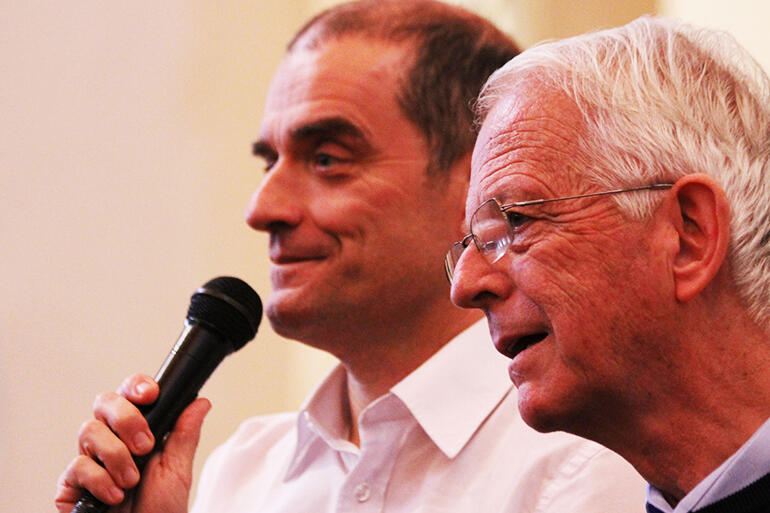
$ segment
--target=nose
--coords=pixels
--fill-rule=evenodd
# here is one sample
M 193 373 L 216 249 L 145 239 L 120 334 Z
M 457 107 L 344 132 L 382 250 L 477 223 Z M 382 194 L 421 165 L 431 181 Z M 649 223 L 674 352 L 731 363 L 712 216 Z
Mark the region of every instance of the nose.
M 514 284 L 503 268 L 489 264 L 480 254 L 474 244 L 469 244 L 458 260 L 454 270 L 451 289 L 451 301 L 459 307 L 468 308 L 477 308 L 486 311 L 491 307 L 494 302 L 504 299 L 510 294 Z
M 248 225 L 259 231 L 275 232 L 288 227 L 295 227 L 300 224 L 303 216 L 302 202 L 301 198 L 302 188 L 296 176 L 287 165 L 276 164 L 267 173 L 260 184 L 251 197 L 245 215 Z

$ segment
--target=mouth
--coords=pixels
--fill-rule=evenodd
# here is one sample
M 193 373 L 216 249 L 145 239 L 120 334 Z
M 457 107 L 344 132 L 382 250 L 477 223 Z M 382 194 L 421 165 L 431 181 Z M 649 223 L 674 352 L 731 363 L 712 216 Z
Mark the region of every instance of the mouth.
M 511 359 L 515 358 L 519 354 L 548 337 L 548 332 L 537 332 L 518 337 L 499 350 L 502 354 Z
M 280 257 L 272 260 L 272 263 L 276 265 L 285 265 L 301 263 L 317 261 L 323 258 L 311 257 Z
M 271 264 L 278 265 L 285 265 L 309 262 L 323 260 L 325 256 L 315 253 L 277 253 L 270 255 Z
M 273 265 L 282 266 L 290 266 L 293 264 L 299 264 L 323 260 L 329 256 L 331 252 L 328 246 L 318 243 L 296 243 L 289 241 L 282 241 L 277 238 L 271 238 L 268 254 L 269 260 Z

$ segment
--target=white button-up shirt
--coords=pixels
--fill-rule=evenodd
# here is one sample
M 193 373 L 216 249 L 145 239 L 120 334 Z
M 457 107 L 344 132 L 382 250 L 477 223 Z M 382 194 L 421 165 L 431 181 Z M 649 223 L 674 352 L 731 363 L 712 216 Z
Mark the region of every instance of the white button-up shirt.
M 344 369 L 338 365 L 316 390 L 299 413 L 270 415 L 247 420 L 225 444 L 217 449 L 204 466 L 193 513 L 243 512 L 276 513 L 375 513 L 407 512 L 478 513 L 494 512 L 541 513 L 630 513 L 643 511 L 645 486 L 643 480 L 625 461 L 599 445 L 563 433 L 541 434 L 526 426 L 518 414 L 515 391 L 507 378 L 507 359 L 493 350 L 485 322 L 481 321 L 462 333 L 386 394 L 365 408 L 359 419 L 360 448 L 348 441 L 349 427 Z

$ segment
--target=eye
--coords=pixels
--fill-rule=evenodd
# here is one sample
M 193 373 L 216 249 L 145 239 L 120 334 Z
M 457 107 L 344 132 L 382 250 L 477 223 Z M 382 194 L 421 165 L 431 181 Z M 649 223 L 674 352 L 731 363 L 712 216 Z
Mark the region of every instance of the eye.
M 316 173 L 331 177 L 346 173 L 347 165 L 351 163 L 354 157 L 351 151 L 344 146 L 336 142 L 327 141 L 316 145 L 310 149 L 307 156 L 309 164 Z
M 264 172 L 266 173 L 270 171 L 276 163 L 277 162 L 277 158 L 269 158 L 265 157 L 264 160 Z
M 480 250 L 483 253 L 493 253 L 498 252 L 501 247 L 503 247 L 508 241 L 506 237 L 505 239 L 488 241 L 482 243 Z
M 314 155 L 314 165 L 320 168 L 327 168 L 339 162 L 339 159 L 333 156 L 326 153 L 318 153 Z
M 258 159 L 262 161 L 263 165 L 264 172 L 267 173 L 275 166 L 279 159 L 277 153 L 270 151 L 261 151 L 255 155 Z
M 522 227 L 527 223 L 533 220 L 533 218 L 529 216 L 523 214 L 519 212 L 508 210 L 505 214 L 509 223 L 514 230 L 518 229 Z

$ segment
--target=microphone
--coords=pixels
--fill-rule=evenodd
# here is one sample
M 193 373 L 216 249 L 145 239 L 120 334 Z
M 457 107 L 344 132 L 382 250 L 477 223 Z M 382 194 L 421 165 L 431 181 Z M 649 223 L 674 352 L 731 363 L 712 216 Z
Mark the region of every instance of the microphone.
M 190 304 L 182 333 L 155 377 L 160 389 L 156 401 L 149 405 L 138 407 L 146 419 L 155 438 L 157 449 L 164 437 L 173 427 L 180 414 L 196 397 L 200 389 L 217 366 L 227 355 L 241 348 L 255 336 L 262 316 L 262 303 L 257 293 L 242 280 L 232 277 L 218 277 L 207 282 L 192 295 Z M 90 492 L 86 491 L 70 513 L 101 513 L 111 507 L 96 499 Z M 153 451 L 146 455 L 134 458 L 140 472 Z

